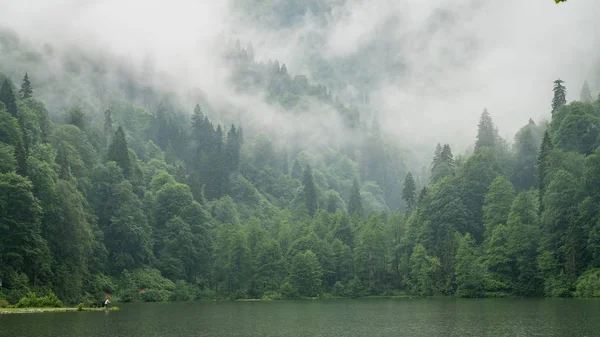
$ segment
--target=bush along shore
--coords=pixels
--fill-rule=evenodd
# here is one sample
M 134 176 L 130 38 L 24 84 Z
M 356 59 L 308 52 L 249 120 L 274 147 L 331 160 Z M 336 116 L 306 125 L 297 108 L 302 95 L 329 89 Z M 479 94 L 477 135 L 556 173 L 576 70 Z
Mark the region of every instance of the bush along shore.
M 93 307 L 82 302 L 76 307 L 65 307 L 63 302 L 57 298 L 55 294 L 51 292 L 46 296 L 38 297 L 34 292 L 30 292 L 16 304 L 10 306 L 6 300 L 0 300 L 0 314 L 36 313 L 55 312 L 95 311 L 118 311 L 119 307 L 115 306 L 103 307 Z

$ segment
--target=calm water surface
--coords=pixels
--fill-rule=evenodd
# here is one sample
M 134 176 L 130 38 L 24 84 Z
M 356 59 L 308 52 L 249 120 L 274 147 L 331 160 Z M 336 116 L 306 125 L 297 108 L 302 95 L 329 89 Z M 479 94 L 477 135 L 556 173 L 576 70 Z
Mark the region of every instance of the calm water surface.
M 196 302 L 182 303 L 147 303 L 119 304 L 121 312 L 88 312 L 0 315 L 0 336 L 43 336 L 78 337 L 83 336 L 106 337 L 209 336 L 287 336 L 291 337 L 306 336 L 442 336 L 446 337 L 483 336 L 536 336 L 585 337 L 600 336 L 600 301 L 570 299 L 564 300 L 515 299 L 471 300 L 449 299 L 402 299 L 392 300 L 374 299 L 352 300 L 249 302 L 206 304 Z

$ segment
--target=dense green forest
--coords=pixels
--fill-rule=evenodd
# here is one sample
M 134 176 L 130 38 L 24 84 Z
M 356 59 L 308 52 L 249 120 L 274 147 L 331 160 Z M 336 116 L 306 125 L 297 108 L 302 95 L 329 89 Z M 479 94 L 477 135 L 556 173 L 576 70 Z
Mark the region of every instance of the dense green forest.
M 107 293 L 123 301 L 151 301 L 230 298 L 350 297 L 399 294 L 492 297 L 507 296 L 600 297 L 600 98 L 595 100 L 586 82 L 581 90 L 581 100 L 567 103 L 565 82 L 555 80 L 550 122 L 524 124 L 511 143 L 501 138 L 487 109 L 481 115 L 473 152 L 468 156 L 454 156 L 448 143 L 431 149 L 432 163 L 425 173 L 381 132 L 376 117 L 360 115 L 357 107 L 339 102 L 325 85 L 310 83 L 305 75 L 292 76 L 280 61 L 255 62 L 251 44 L 243 48 L 236 42 L 225 55 L 233 68 L 231 82 L 239 92 L 267 92 L 266 101 L 290 114 L 308 114 L 313 100 L 332 108 L 358 140 L 333 146 L 303 147 L 303 141 L 288 143 L 253 126 L 214 122 L 228 120 L 198 95 L 196 105 L 186 106 L 171 93 L 138 81 L 124 71 L 116 89 L 110 92 L 100 76 L 91 78 L 87 90 L 99 98 L 77 105 L 68 89 L 48 78 L 36 85 L 36 73 L 18 74 L 16 70 L 2 65 L 0 98 L 0 299 L 13 304 L 32 291 L 42 295 L 53 292 L 66 303 L 103 299 Z M 81 59 L 64 64 L 73 76 L 80 73 Z M 23 53 L 38 62 L 44 55 Z

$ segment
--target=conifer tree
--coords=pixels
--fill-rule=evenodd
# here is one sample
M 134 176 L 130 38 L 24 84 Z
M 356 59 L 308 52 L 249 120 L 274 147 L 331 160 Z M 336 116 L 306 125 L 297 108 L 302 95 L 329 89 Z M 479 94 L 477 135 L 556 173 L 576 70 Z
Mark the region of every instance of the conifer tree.
M 231 124 L 231 127 L 227 134 L 227 141 L 225 147 L 225 151 L 226 163 L 228 172 L 237 172 L 239 165 L 241 148 L 241 144 L 235 126 Z
M 551 107 L 552 105 L 552 113 L 554 113 L 562 106 L 566 104 L 566 90 L 565 86 L 563 86 L 564 81 L 558 79 L 554 81 L 554 86 L 553 91 L 554 95 L 553 97 Z
M 284 148 L 281 154 L 282 166 L 281 164 L 282 173 L 287 175 L 288 173 L 289 175 L 289 168 L 288 153 L 286 148 Z
M 313 176 L 312 171 L 310 165 L 307 165 L 304 171 L 303 176 L 304 193 L 306 210 L 307 209 L 310 216 L 313 217 L 315 214 L 318 207 L 317 193 L 315 184 L 313 180 Z
M 292 168 L 291 173 L 291 177 L 295 179 L 300 179 L 302 176 L 302 169 L 297 159 L 295 159 Z
M 431 177 L 430 175 L 431 182 L 435 183 L 448 176 L 452 176 L 454 173 L 454 162 L 453 157 L 450 146 L 448 144 L 444 144 L 443 149 L 438 143 L 432 164 L 431 173 Z
M 337 208 L 337 204 L 335 196 L 333 193 L 330 193 L 328 198 L 327 207 L 327 211 L 332 214 L 336 213 Z
M 357 180 L 355 178 L 350 192 L 348 207 L 348 214 L 351 215 L 357 214 L 362 217 L 363 208 L 362 210 L 362 204 L 359 185 Z
M 402 193 L 402 197 L 406 203 L 408 210 L 412 210 L 415 204 L 416 200 L 416 186 L 415 181 L 411 172 L 409 172 L 406 176 Z
M 9 79 L 5 79 L 0 89 L 0 101 L 4 103 L 6 109 L 13 117 L 18 118 L 18 113 L 16 101 L 15 96 L 12 89 L 12 86 L 8 80 Z
M 113 133 L 112 109 L 112 106 L 108 106 L 110 107 L 105 111 L 104 116 L 104 134 L 106 139 L 107 147 L 110 143 L 111 137 Z
M 450 147 L 449 144 L 444 144 L 441 154 L 441 161 L 445 163 L 449 166 L 453 168 L 454 166 L 454 164 L 453 155 Z
M 495 128 L 491 117 L 487 110 L 488 109 L 484 109 L 479 121 L 478 128 L 477 140 L 475 145 L 475 149 L 478 150 L 484 147 L 488 147 L 492 148 L 496 145 L 497 132 Z
M 553 148 L 553 145 L 549 136 L 548 132 L 547 130 L 544 134 L 537 162 L 537 175 L 539 192 L 540 206 L 540 212 L 544 211 L 543 210 L 543 199 L 545 192 L 546 188 L 547 178 L 548 164 L 546 160 L 548 156 Z
M 437 143 L 435 151 L 433 160 L 432 161 L 432 167 L 434 166 L 441 161 L 441 158 L 442 148 L 440 144 L 441 143 Z
M 68 145 L 63 141 L 58 147 L 56 156 L 55 161 L 58 166 L 60 170 L 58 175 L 60 179 L 66 180 L 70 180 L 72 177 L 68 159 L 67 148 Z
M 32 97 L 33 91 L 30 80 L 27 73 L 26 73 L 23 79 L 22 85 L 20 90 L 19 91 L 21 99 L 27 99 Z
M 129 177 L 131 172 L 131 166 L 132 166 L 124 131 L 120 125 L 116 131 L 112 142 L 109 146 L 107 160 L 116 162 L 118 166 L 122 169 L 125 177 Z
M 593 100 L 591 92 L 587 81 L 584 81 L 584 83 L 581 90 L 580 96 L 580 100 L 583 102 L 590 102 Z

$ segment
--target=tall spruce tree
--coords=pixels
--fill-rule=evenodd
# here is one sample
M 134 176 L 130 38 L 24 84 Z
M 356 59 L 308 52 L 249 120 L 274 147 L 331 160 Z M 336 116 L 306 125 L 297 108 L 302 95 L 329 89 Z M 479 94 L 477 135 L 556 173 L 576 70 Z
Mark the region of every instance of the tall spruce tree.
M 402 196 L 405 202 L 408 209 L 408 210 L 412 210 L 416 202 L 416 186 L 414 178 L 411 172 L 408 172 L 405 179 L 402 194 Z
M 548 165 L 547 158 L 553 148 L 553 145 L 547 130 L 544 134 L 537 162 L 537 175 L 539 192 L 540 210 L 540 214 L 543 210 L 543 199 L 545 192 L 547 184 Z
M 26 73 L 23 79 L 21 88 L 19 92 L 21 99 L 27 99 L 32 97 L 33 91 L 31 83 L 27 73 Z
M 104 134 L 106 141 L 107 146 L 109 146 L 113 132 L 112 110 L 112 106 L 108 106 L 110 107 L 105 111 L 104 116 Z
M 107 160 L 116 162 L 118 166 L 122 169 L 125 177 L 129 177 L 131 173 L 131 169 L 132 165 L 124 132 L 121 126 L 119 126 L 116 132 L 112 142 L 109 147 L 108 151 Z
M 580 96 L 580 100 L 583 102 L 590 102 L 593 100 L 590 88 L 587 81 L 584 81 L 584 83 L 581 90 Z
M 538 137 L 535 124 L 530 119 L 530 123 L 519 131 L 515 137 L 515 161 L 512 174 L 512 181 L 517 190 L 527 190 L 537 186 L 536 175 L 536 170 L 537 158 L 539 154 L 539 139 Z M 534 130 L 537 134 L 534 135 Z
M 305 203 L 306 208 L 310 216 L 313 217 L 318 209 L 318 203 L 316 187 L 313 178 L 312 170 L 310 166 L 311 165 L 307 165 L 304 171 L 303 176 L 304 193 Z
M 446 177 L 454 175 L 454 164 L 453 155 L 450 148 L 449 144 L 445 144 L 442 148 L 438 142 L 432 163 L 430 179 L 432 183 L 435 183 Z
M 327 205 L 327 209 L 328 213 L 335 214 L 337 209 L 337 202 L 334 194 L 332 193 L 330 193 L 328 198 Z
M 553 95 L 552 104 L 551 103 L 552 109 L 552 113 L 555 113 L 559 108 L 567 103 L 566 98 L 566 88 L 567 87 L 563 86 L 564 81 L 558 79 L 554 81 Z
M 12 85 L 6 78 L 0 88 L 0 101 L 4 103 L 7 111 L 14 117 L 18 119 L 18 112 L 17 108 L 16 99 L 12 89 Z
M 302 169 L 298 160 L 296 159 L 295 159 L 293 164 L 290 176 L 295 179 L 300 179 L 302 176 Z
M 238 170 L 240 158 L 241 147 L 241 143 L 239 139 L 238 134 L 234 125 L 231 125 L 231 127 L 227 134 L 227 141 L 225 147 L 225 152 L 226 164 L 228 172 L 235 172 Z
M 475 149 L 478 150 L 484 147 L 494 148 L 496 144 L 497 132 L 495 128 L 491 117 L 486 108 L 482 113 L 480 119 L 478 126 L 478 131 Z
M 360 188 L 357 179 L 354 179 L 352 187 L 350 193 L 348 207 L 348 214 L 352 215 L 357 214 L 358 216 L 362 216 L 363 211 L 362 206 L 362 202 L 360 192 Z

